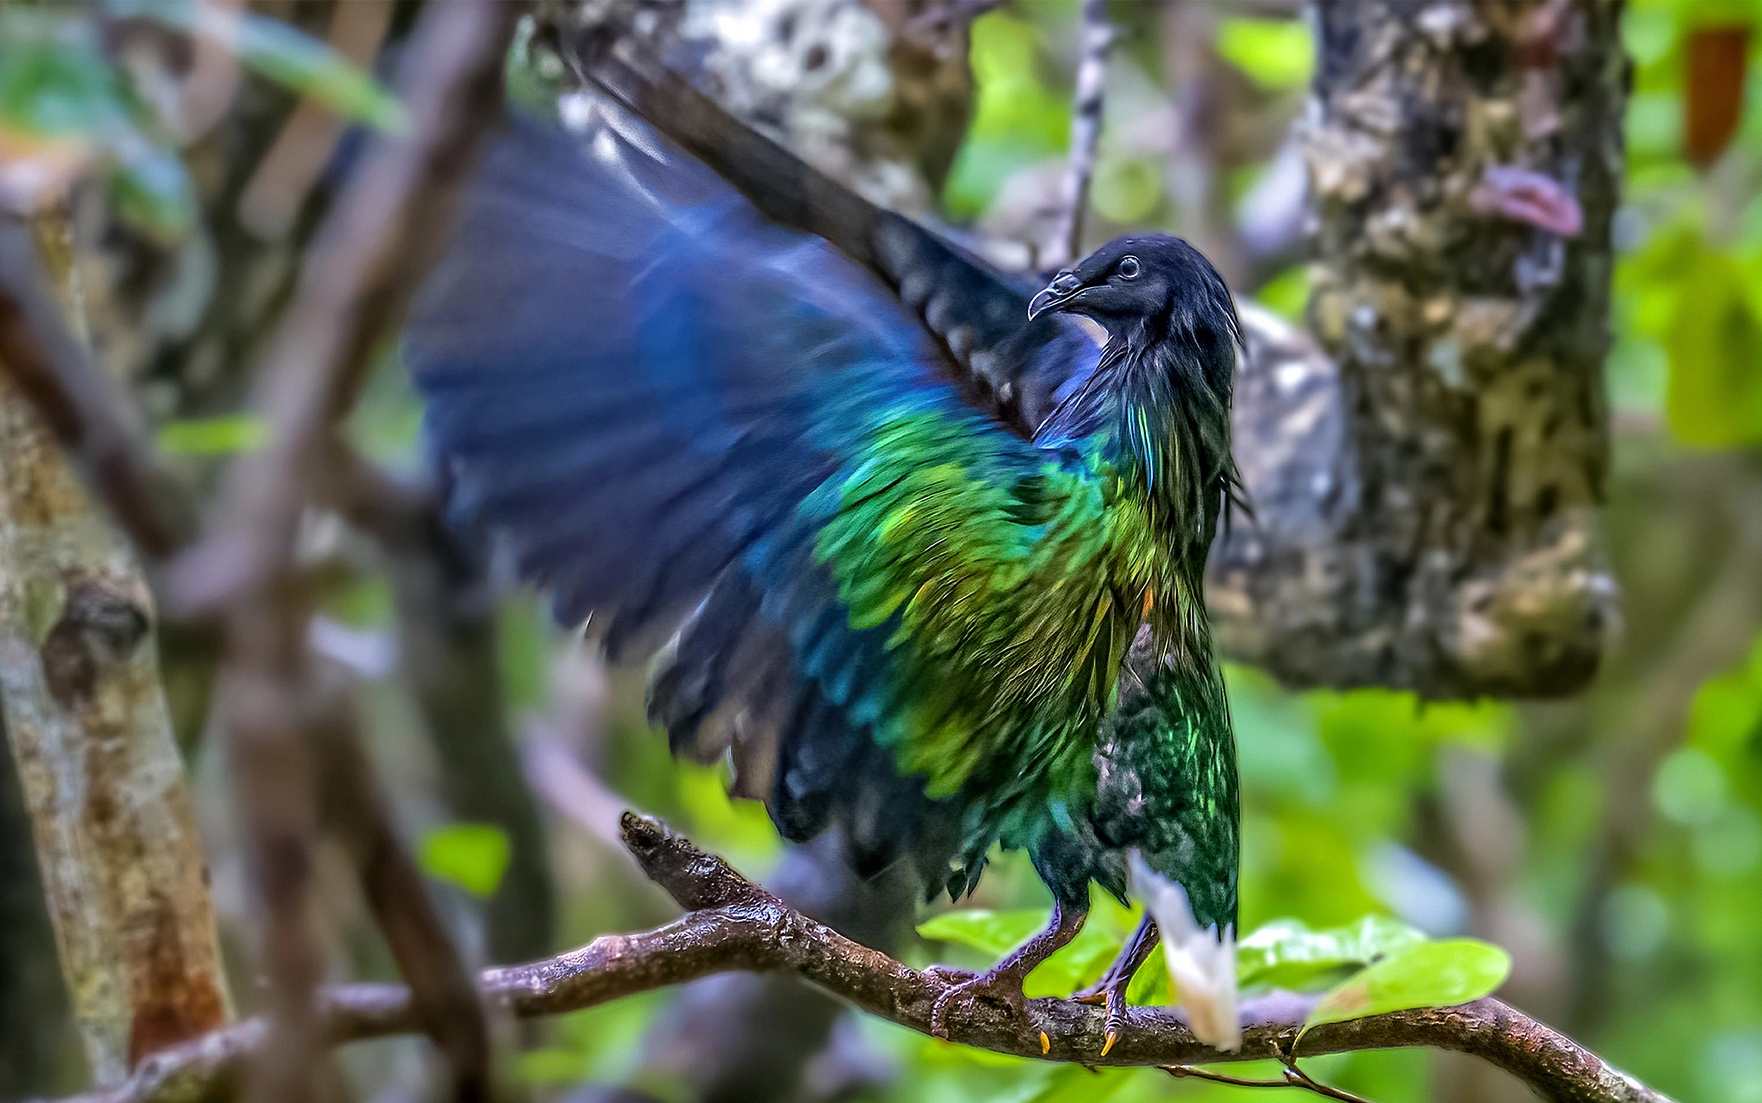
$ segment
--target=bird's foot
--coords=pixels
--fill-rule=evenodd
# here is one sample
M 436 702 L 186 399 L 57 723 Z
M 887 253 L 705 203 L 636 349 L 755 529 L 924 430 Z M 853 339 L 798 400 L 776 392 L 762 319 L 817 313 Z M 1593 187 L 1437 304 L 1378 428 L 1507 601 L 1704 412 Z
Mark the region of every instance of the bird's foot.
M 1126 994 L 1131 978 L 1127 976 L 1119 979 L 1108 988 L 1104 996 L 1106 1012 L 1104 1022 L 1104 1041 L 1100 1056 L 1105 1057 L 1118 1041 L 1126 1026 L 1127 1006 Z
M 1105 1035 L 1101 1055 L 1106 1056 L 1118 1041 L 1127 1020 L 1127 991 L 1135 974 L 1154 949 L 1159 939 L 1157 928 L 1148 916 L 1134 932 L 1116 960 L 1094 984 L 1073 994 L 1072 1001 L 1089 1005 L 1104 1005 L 1106 1009 L 1104 1024 Z
M 933 1036 L 947 1040 L 947 1017 L 951 1003 L 956 997 L 988 999 L 999 1002 L 1019 1014 L 1026 1014 L 1026 999 L 1022 990 L 1023 983 L 1029 974 L 1056 951 L 1068 944 L 1081 928 L 1087 912 L 1086 904 L 1072 906 L 1056 900 L 1049 925 L 1011 953 L 989 971 L 949 985 L 938 997 L 932 1009 L 930 1031 Z M 1049 1042 L 1043 1038 L 1043 1047 L 1049 1047 Z
M 932 1035 L 943 1040 L 948 1040 L 947 1014 L 951 1005 L 956 999 L 986 999 L 1000 1003 L 1018 1013 L 1026 1014 L 1026 1000 L 1022 990 L 1025 976 L 1019 969 L 1010 967 L 1013 963 L 1007 963 L 982 974 L 968 974 L 966 979 L 951 983 L 938 997 L 932 1009 L 930 1028 Z
M 1130 975 L 1116 977 L 1110 974 L 1104 976 L 1094 984 L 1071 995 L 1072 1002 L 1093 1006 L 1105 1006 L 1104 1038 L 1100 1056 L 1106 1056 L 1117 1043 L 1126 1025 L 1128 1007 L 1126 993 L 1132 979 Z

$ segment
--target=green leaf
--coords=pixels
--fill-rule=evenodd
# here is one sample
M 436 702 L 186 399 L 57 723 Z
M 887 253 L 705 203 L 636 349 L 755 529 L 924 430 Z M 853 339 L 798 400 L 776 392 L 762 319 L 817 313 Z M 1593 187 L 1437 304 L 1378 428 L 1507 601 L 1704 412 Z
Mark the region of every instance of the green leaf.
M 1348 925 L 1315 932 L 1296 919 L 1278 919 L 1257 929 L 1238 943 L 1237 954 L 1239 984 L 1291 984 L 1343 966 L 1366 964 L 1424 941 L 1426 936 L 1409 925 L 1384 916 L 1370 915 Z
M 994 958 L 1019 945 L 1046 924 L 1047 912 L 1029 909 L 1002 912 L 985 909 L 969 909 L 944 913 L 928 920 L 918 927 L 918 934 L 926 940 L 954 943 Z
M 1226 17 L 1219 22 L 1216 42 L 1218 53 L 1261 86 L 1273 90 L 1289 89 L 1307 83 L 1313 74 L 1315 50 L 1310 29 L 1305 21 L 1235 17 Z
M 239 22 L 234 47 L 242 62 L 262 75 L 327 105 L 342 116 L 385 131 L 400 132 L 409 124 L 402 103 L 374 79 L 325 44 L 284 23 L 259 16 L 246 15 Z
M 1031 999 L 1046 996 L 1068 996 L 1084 985 L 1098 978 L 1123 948 L 1123 935 L 1096 922 L 1086 925 L 1072 941 L 1031 972 L 1024 982 L 1024 994 Z
M 1289 267 L 1264 283 L 1255 295 L 1255 299 L 1264 307 L 1289 321 L 1301 322 L 1309 299 L 1310 284 L 1307 266 L 1299 264 Z
M 158 237 L 175 238 L 185 232 L 193 222 L 198 207 L 194 185 L 177 153 L 155 143 L 135 125 L 140 112 L 108 60 L 76 21 L 21 17 L 9 10 L 0 29 L 0 130 L 25 138 L 76 141 L 83 151 L 105 151 L 110 191 L 123 218 Z
M 160 427 L 157 440 L 160 449 L 168 454 L 195 456 L 224 455 L 253 450 L 261 446 L 267 438 L 267 428 L 261 419 L 247 415 L 230 415 L 210 418 L 174 420 Z
M 253 14 L 227 15 L 201 3 L 178 3 L 165 0 L 112 0 L 111 8 L 119 13 L 150 19 L 182 31 L 207 35 L 229 46 L 243 64 L 268 79 L 322 103 L 344 117 L 386 131 L 399 132 L 409 124 L 406 112 L 396 96 L 327 44 L 286 23 Z
M 1340 1022 L 1406 1009 L 1457 1006 L 1495 992 L 1509 974 L 1512 959 L 1504 949 L 1479 940 L 1463 938 L 1415 943 L 1393 953 L 1337 985 L 1324 996 L 1308 1017 L 1304 1030 L 1323 1023 Z
M 1130 1005 L 1137 1006 L 1167 1005 L 1172 1000 L 1172 982 L 1169 974 L 1166 955 L 1159 950 L 1151 955 L 1134 975 L 1127 988 L 1127 1000 Z
M 505 831 L 492 824 L 461 822 L 438 827 L 427 833 L 420 845 L 419 864 L 430 877 L 450 883 L 479 898 L 487 898 L 494 894 L 508 866 L 511 854 L 511 844 Z
M 1091 197 L 1092 207 L 1113 222 L 1125 225 L 1142 221 L 1152 216 L 1163 196 L 1162 166 L 1142 159 L 1109 157 L 1102 160 L 1094 176 Z

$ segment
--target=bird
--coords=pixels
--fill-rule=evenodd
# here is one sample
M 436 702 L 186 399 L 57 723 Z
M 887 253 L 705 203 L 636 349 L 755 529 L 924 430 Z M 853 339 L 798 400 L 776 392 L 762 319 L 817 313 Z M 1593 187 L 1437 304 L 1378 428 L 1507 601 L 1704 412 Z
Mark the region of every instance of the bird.
M 1208 546 L 1241 486 L 1230 451 L 1229 414 L 1240 331 L 1232 296 L 1214 267 L 1184 239 L 1155 233 L 1120 237 L 1045 282 L 1003 274 L 938 232 L 861 199 L 730 116 L 669 69 L 625 48 L 584 49 L 583 90 L 566 98 L 568 127 L 512 116 L 479 165 L 447 247 L 413 305 L 402 343 L 454 520 L 503 546 L 521 577 L 549 592 L 555 618 L 596 638 L 610 660 L 649 659 L 649 713 L 678 755 L 732 763 L 734 793 L 763 800 L 782 837 L 803 842 L 837 826 L 860 873 L 910 861 L 930 895 L 972 893 L 994 845 L 1025 851 L 1054 899 L 1048 926 L 983 974 L 948 971 L 930 1023 L 940 1036 L 961 994 L 1022 1007 L 1025 976 L 1081 930 L 1093 883 L 1124 901 L 1135 869 L 1179 887 L 1194 930 L 1217 946 L 1234 945 L 1239 819 L 1234 734 L 1201 589 Z M 1105 1053 L 1124 1027 L 1125 987 L 1159 936 L 1149 917 L 1087 998 L 1108 1005 Z

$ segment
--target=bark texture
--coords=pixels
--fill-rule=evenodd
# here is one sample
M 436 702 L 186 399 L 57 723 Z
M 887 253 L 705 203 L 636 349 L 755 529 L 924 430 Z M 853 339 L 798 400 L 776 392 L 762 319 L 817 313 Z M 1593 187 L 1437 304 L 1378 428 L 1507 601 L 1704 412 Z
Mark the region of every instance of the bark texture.
M 1367 0 L 1315 7 L 1320 60 L 1303 141 L 1311 173 L 1315 247 L 1311 325 L 1325 356 L 1250 357 L 1238 396 L 1237 448 L 1259 524 L 1240 525 L 1217 548 L 1211 592 L 1225 649 L 1295 685 L 1386 685 L 1437 695 L 1564 695 L 1593 675 L 1615 617 L 1615 587 L 1601 554 L 1592 511 L 1601 497 L 1608 443 L 1600 366 L 1609 343 L 1610 231 L 1622 166 L 1621 124 L 1627 66 L 1617 35 L 1619 4 L 1596 2 L 1481 4 L 1460 0 Z
M 223 1025 L 230 1012 L 193 809 L 157 674 L 153 601 L 131 550 L 91 500 L 60 447 L 10 382 L 0 383 L 0 704 L 36 842 L 43 883 L 69 994 L 95 1082 L 119 1082 L 144 1054 Z M 63 289 L 73 293 L 65 219 L 46 216 L 39 227 L 50 269 Z

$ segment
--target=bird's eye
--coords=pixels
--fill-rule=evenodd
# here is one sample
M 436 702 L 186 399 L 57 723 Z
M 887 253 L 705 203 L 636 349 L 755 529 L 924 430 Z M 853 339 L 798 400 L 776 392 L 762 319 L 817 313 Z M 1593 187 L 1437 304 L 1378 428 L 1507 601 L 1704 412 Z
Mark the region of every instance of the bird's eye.
M 1124 279 L 1135 279 L 1140 273 L 1140 261 L 1134 256 L 1127 255 L 1119 262 L 1116 269 L 1117 274 Z

